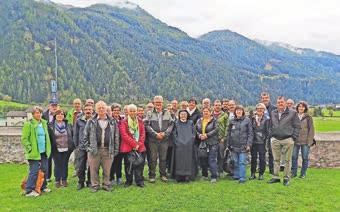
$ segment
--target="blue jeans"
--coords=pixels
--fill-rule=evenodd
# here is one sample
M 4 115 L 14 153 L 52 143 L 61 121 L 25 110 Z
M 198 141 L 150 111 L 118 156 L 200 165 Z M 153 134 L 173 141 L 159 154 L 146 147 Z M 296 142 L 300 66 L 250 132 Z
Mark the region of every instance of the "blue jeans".
M 200 158 L 200 164 L 202 168 L 202 176 L 208 177 L 208 164 L 211 174 L 211 178 L 217 178 L 217 158 L 218 150 L 218 146 L 217 144 L 215 145 L 210 145 L 208 146 L 209 150 L 208 154 L 208 158 Z
M 238 179 L 241 181 L 245 181 L 246 179 L 246 167 L 247 161 L 246 163 L 247 157 L 247 153 L 243 152 L 237 152 L 233 151 L 232 153 L 232 157 L 234 161 L 234 176 L 232 176 L 236 179 Z
M 42 190 L 46 188 L 47 184 L 46 179 L 46 175 L 48 168 L 48 159 L 45 153 L 42 153 L 41 156 L 41 161 L 37 160 L 28 160 L 29 166 L 29 173 L 26 186 L 26 192 L 27 194 L 34 190 L 35 190 L 36 184 L 36 183 L 38 176 L 39 169 L 41 169 L 44 173 L 44 180 L 43 184 L 41 188 Z
M 292 175 L 297 175 L 298 158 L 300 149 L 301 149 L 302 161 L 301 175 L 306 175 L 306 173 L 308 166 L 309 161 L 308 156 L 309 158 L 309 152 L 310 148 L 307 144 L 305 145 L 297 145 L 295 144 L 293 149 L 292 158 L 292 167 L 291 172 L 292 170 Z

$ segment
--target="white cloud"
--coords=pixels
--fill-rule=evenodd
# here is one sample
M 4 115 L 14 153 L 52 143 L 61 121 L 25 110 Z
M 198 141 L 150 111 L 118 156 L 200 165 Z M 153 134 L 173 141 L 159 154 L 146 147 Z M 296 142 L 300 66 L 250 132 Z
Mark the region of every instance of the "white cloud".
M 336 0 L 284 0 L 280 1 L 276 0 L 224 0 L 131 0 L 129 1 L 137 4 L 157 18 L 168 24 L 179 28 L 186 32 L 191 36 L 195 37 L 213 30 L 222 29 L 229 29 L 239 33 L 250 38 L 283 42 L 291 44 L 295 46 L 334 52 L 340 55 L 340 12 L 340 1 Z M 52 0 L 56 2 L 84 7 L 96 3 L 102 3 L 115 4 L 123 1 L 111 0 Z

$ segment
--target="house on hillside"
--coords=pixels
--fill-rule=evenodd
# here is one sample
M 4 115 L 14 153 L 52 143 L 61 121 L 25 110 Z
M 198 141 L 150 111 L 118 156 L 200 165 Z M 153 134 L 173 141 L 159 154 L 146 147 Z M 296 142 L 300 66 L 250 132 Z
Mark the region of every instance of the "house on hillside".
M 23 111 L 11 111 L 6 114 L 6 126 L 23 126 L 24 122 L 28 120 L 27 112 Z

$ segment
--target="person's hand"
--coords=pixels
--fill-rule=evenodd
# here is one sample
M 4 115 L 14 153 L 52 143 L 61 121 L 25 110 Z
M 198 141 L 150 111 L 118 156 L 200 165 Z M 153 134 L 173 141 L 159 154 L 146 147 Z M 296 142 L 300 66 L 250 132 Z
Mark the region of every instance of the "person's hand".
M 220 142 L 222 145 L 224 143 L 224 139 L 221 139 Z
M 157 136 L 156 137 L 158 140 L 162 140 L 163 138 L 163 137 L 161 133 L 157 133 Z
M 248 144 L 246 147 L 246 151 L 249 152 L 250 150 L 250 146 Z
M 137 150 L 139 149 L 139 144 L 137 144 L 138 145 L 134 148 L 132 149 Z

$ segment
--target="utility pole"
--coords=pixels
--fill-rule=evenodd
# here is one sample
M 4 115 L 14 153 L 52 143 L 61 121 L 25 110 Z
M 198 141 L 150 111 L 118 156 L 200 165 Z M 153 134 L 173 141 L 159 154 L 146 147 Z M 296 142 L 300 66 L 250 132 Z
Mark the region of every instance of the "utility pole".
M 57 84 L 58 72 L 58 68 L 57 51 L 57 42 L 55 37 L 55 46 L 54 50 L 55 62 L 55 77 L 52 81 L 51 79 L 51 86 L 52 100 L 56 102 L 58 102 L 58 92 L 57 94 L 58 89 Z

